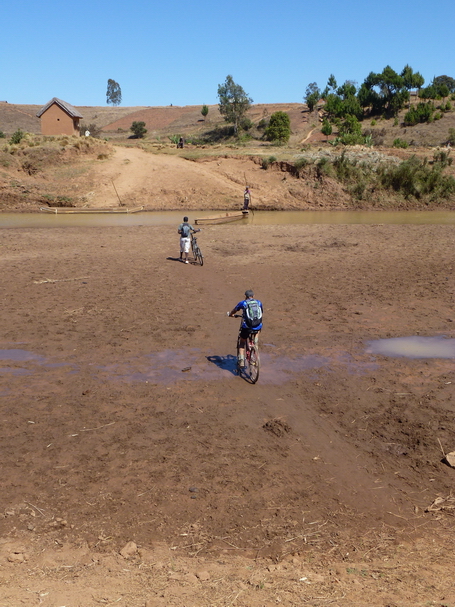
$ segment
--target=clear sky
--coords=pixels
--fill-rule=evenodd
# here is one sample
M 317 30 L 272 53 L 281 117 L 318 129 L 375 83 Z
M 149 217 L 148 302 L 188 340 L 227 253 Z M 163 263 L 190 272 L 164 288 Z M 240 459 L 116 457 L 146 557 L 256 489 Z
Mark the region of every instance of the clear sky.
M 75 106 L 106 106 L 107 81 L 111 78 L 121 86 L 123 106 L 206 105 L 217 104 L 217 88 L 231 74 L 255 103 L 302 103 L 308 83 L 316 82 L 322 90 L 332 72 L 340 85 L 347 79 L 361 84 L 371 71 L 380 73 L 387 64 L 399 73 L 407 63 L 422 74 L 427 85 L 434 76 L 447 75 L 455 78 L 455 0 L 384 0 L 377 2 L 355 0 L 311 2 L 299 0 L 232 0 L 228 2 L 169 0 L 100 0 L 58 1 L 14 0 L 3 5 L 0 41 L 0 100 L 11 103 L 43 105 L 55 96 Z

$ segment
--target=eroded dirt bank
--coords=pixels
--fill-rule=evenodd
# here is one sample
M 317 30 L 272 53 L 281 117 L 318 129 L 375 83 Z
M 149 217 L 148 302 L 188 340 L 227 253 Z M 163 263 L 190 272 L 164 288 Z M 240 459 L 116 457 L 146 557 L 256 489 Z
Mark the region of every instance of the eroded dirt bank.
M 2 283 L 0 399 L 2 427 L 2 473 L 0 483 L 0 605 L 96 606 L 100 604 L 151 605 L 324 605 L 378 605 L 453 604 L 451 539 L 453 470 L 442 463 L 442 451 L 453 450 L 454 379 L 452 359 L 387 358 L 368 353 L 368 341 L 410 335 L 454 337 L 454 228 L 450 226 L 229 226 L 206 227 L 199 238 L 206 260 L 203 267 L 179 263 L 176 230 L 141 226 L 128 228 L 5 229 L 0 232 Z M 250 386 L 232 373 L 237 323 L 224 315 L 252 287 L 265 306 L 265 327 L 261 336 L 262 368 L 259 384 Z

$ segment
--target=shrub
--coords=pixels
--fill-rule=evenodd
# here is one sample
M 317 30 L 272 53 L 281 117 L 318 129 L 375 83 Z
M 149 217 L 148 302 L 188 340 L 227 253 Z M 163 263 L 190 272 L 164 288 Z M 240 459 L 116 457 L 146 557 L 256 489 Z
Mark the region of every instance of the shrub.
M 19 129 L 14 132 L 9 141 L 10 144 L 16 144 L 20 143 L 23 138 L 24 138 L 25 134 L 21 129 Z
M 267 170 L 271 164 L 273 164 L 277 160 L 275 156 L 270 156 L 267 158 L 263 158 L 262 161 L 261 165 L 264 170 Z
M 86 131 L 90 132 L 90 136 L 95 138 L 99 138 L 102 133 L 102 131 L 101 127 L 98 127 L 95 123 L 91 123 L 87 125 L 83 124 L 80 125 L 80 136 L 84 136 Z M 121 132 L 121 128 L 117 130 Z
M 243 117 L 240 121 L 239 126 L 242 130 L 247 131 L 251 129 L 254 125 L 250 118 L 246 117 Z
M 377 122 L 374 118 L 371 122 L 371 126 L 375 126 L 377 123 Z
M 450 129 L 449 127 L 449 134 L 447 142 L 448 143 L 451 145 L 455 145 L 455 128 L 451 127 Z
M 5 133 L 4 135 L 3 131 L 0 131 L 0 138 L 5 138 Z
M 145 122 L 143 121 L 134 121 L 131 126 L 130 129 L 133 133 L 134 137 L 139 138 L 143 138 L 147 132 L 147 130 L 145 127 Z
M 291 132 L 289 115 L 282 111 L 277 111 L 271 115 L 269 123 L 265 131 L 265 138 L 269 141 L 277 141 L 281 143 L 287 143 L 290 137 Z
M 419 123 L 428 122 L 432 122 L 432 115 L 435 108 L 433 103 L 426 103 L 420 102 L 415 106 L 411 107 L 405 115 L 404 120 L 404 124 L 407 126 L 413 126 Z
M 436 200 L 439 198 L 446 198 L 450 195 L 455 192 L 455 179 L 451 176 L 443 175 L 442 171 L 444 167 L 443 163 L 435 161 L 431 169 L 425 159 L 423 162 L 414 156 L 397 166 L 380 167 L 378 170 L 380 182 L 383 187 L 402 193 L 407 198 L 411 197 L 420 198 L 428 196 L 430 200 Z
M 318 178 L 321 178 L 323 176 L 329 176 L 333 174 L 333 165 L 328 158 L 324 157 L 323 157 L 317 162 L 316 167 L 316 173 Z
M 440 112 L 436 112 L 434 115 L 434 120 L 438 120 L 442 118 L 442 113 Z
M 409 144 L 405 141 L 399 138 L 396 138 L 393 142 L 393 147 L 398 148 L 403 148 L 405 149 L 409 147 Z

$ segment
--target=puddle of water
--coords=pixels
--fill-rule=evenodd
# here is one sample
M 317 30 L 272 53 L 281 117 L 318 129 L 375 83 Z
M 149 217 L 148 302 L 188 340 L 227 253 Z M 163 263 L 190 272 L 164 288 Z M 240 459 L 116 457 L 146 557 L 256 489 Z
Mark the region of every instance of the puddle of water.
M 147 355 L 146 359 L 134 360 L 125 364 L 97 367 L 100 371 L 105 371 L 111 380 L 138 381 L 169 384 L 179 381 L 216 380 L 236 375 L 236 356 L 232 355 L 222 356 L 217 355 L 205 356 L 197 350 L 185 351 L 175 351 L 168 350 Z M 261 353 L 261 383 L 279 384 L 289 380 L 290 376 L 328 366 L 330 361 L 326 357 L 315 355 L 302 355 L 291 358 L 285 357 L 278 357 L 265 353 Z
M 0 349 L 0 360 L 12 360 L 18 362 L 25 362 L 29 361 L 44 362 L 44 357 L 40 356 L 28 351 L 20 349 Z
M 2 367 L 1 369 L 0 367 L 0 374 L 3 374 L 10 373 L 14 375 L 29 375 L 33 372 L 25 369 L 17 368 Z M 0 395 L 2 395 L 1 392 Z
M 367 353 L 393 357 L 422 358 L 441 358 L 450 359 L 455 358 L 455 339 L 449 338 L 442 336 L 425 337 L 419 336 L 410 336 L 408 337 L 401 337 L 371 341 L 367 345 Z
M 451 225 L 455 224 L 455 212 L 450 211 L 309 211 L 258 211 L 250 213 L 248 218 L 235 223 L 240 226 L 257 225 L 321 224 L 436 224 Z M 83 214 L 57 215 L 46 213 L 0 213 L 0 228 L 24 227 L 29 228 L 34 227 L 38 228 L 59 227 L 147 226 L 173 226 L 179 223 L 183 215 L 188 214 L 191 223 L 198 217 L 221 214 L 221 211 L 166 211 L 150 211 L 130 214 Z M 231 223 L 217 225 L 216 229 L 230 229 Z

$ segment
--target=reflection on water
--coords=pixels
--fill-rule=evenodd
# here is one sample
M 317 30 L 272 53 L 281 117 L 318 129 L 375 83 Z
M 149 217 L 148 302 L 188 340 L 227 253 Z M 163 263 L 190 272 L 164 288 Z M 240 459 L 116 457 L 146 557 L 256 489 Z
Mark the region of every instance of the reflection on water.
M 95 362 L 89 362 L 88 366 L 98 378 L 108 381 L 119 381 L 144 382 L 160 384 L 170 384 L 181 381 L 193 381 L 200 380 L 215 381 L 236 375 L 236 356 L 231 354 L 227 355 L 206 355 L 198 349 L 186 349 L 184 350 L 166 350 L 107 365 L 100 365 Z M 374 365 L 370 362 L 361 363 L 354 361 L 345 353 L 339 353 L 331 358 L 314 354 L 296 354 L 289 357 L 261 352 L 261 383 L 270 384 L 281 384 L 300 374 L 334 366 L 343 366 L 348 373 L 356 373 L 371 369 Z M 36 371 L 30 370 L 30 363 L 51 369 L 65 366 L 68 374 L 73 375 L 81 372 L 81 362 L 69 362 L 53 361 L 24 350 L 13 349 L 9 350 L 0 350 L 0 359 L 14 361 L 18 366 L 0 368 L 0 374 L 29 375 Z M 21 367 L 21 362 L 28 366 Z
M 455 358 L 455 339 L 450 339 L 443 336 L 426 337 L 418 336 L 409 336 L 386 339 L 382 339 L 368 342 L 367 353 L 378 354 L 385 356 L 394 357 L 423 358 L 441 358 L 450 359 Z
M 203 226 L 203 229 L 229 229 L 229 226 L 311 224 L 433 224 L 451 225 L 455 223 L 455 212 L 451 211 L 316 211 L 257 211 L 251 213 L 247 219 L 242 219 L 234 223 L 222 224 L 215 226 Z M 184 214 L 188 215 L 191 223 L 199 217 L 221 214 L 221 211 L 154 211 L 129 214 L 77 214 L 21 213 L 0 213 L 0 228 L 33 227 L 42 228 L 59 227 L 147 226 L 173 226 L 181 221 Z

